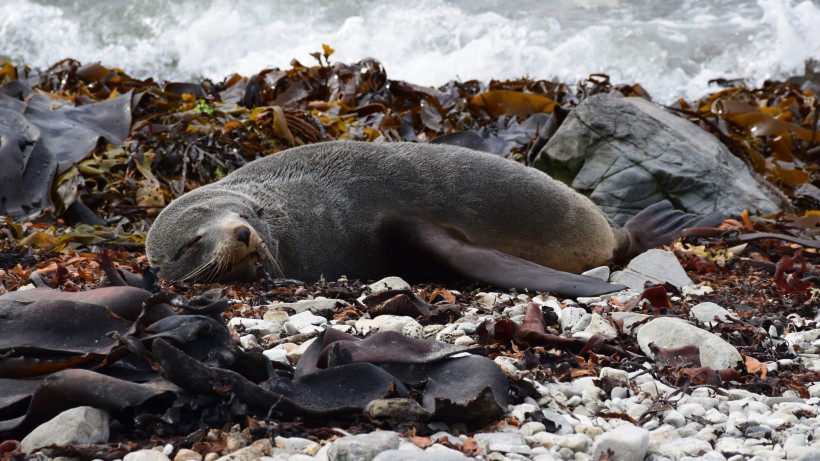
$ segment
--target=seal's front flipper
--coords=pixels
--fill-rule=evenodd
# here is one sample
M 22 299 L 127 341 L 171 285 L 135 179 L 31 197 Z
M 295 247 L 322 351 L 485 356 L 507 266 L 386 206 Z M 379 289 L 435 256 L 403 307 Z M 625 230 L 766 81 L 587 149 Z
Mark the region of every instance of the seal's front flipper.
M 630 258 L 657 246 L 669 244 L 679 237 L 683 229 L 693 227 L 712 227 L 717 225 L 725 218 L 721 212 L 715 212 L 704 216 L 689 214 L 674 208 L 669 200 L 663 200 L 648 207 L 627 221 L 623 228 L 628 233 L 630 241 L 629 249 L 621 255 L 626 258 Z
M 470 242 L 458 228 L 421 219 L 402 219 L 389 223 L 384 230 L 385 243 L 389 254 L 399 254 L 394 250 L 401 248 L 400 254 L 406 258 L 394 260 L 394 264 L 399 271 L 415 264 L 417 273 L 439 274 L 446 272 L 471 280 L 488 283 L 503 288 L 527 289 L 537 291 L 547 291 L 566 296 L 594 296 L 618 291 L 627 287 L 621 285 L 611 284 L 595 278 L 558 271 L 496 250 L 479 246 Z

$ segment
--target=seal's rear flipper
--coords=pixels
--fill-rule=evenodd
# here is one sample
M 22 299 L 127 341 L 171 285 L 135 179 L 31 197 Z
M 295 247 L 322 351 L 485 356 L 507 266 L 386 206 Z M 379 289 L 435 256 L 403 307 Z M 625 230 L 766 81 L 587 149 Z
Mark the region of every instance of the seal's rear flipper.
M 724 220 L 724 215 L 717 211 L 704 216 L 689 214 L 674 208 L 669 200 L 663 200 L 648 207 L 627 221 L 623 228 L 628 233 L 630 240 L 629 249 L 619 259 L 630 258 L 657 246 L 669 244 L 679 237 L 683 229 L 693 227 L 714 227 Z
M 618 291 L 627 288 L 623 285 L 611 284 L 595 278 L 558 271 L 496 250 L 479 246 L 469 242 L 458 228 L 421 219 L 405 219 L 391 222 L 384 228 L 385 244 L 393 247 L 392 254 L 413 255 L 414 263 L 424 262 L 456 274 L 462 278 L 491 284 L 503 288 L 527 289 L 537 291 L 547 291 L 566 296 L 594 296 Z M 396 265 L 400 270 L 408 261 L 396 260 Z M 427 267 L 430 273 L 437 272 L 434 267 Z M 401 252 L 396 252 L 395 248 L 401 248 Z M 422 265 L 420 271 L 426 270 Z

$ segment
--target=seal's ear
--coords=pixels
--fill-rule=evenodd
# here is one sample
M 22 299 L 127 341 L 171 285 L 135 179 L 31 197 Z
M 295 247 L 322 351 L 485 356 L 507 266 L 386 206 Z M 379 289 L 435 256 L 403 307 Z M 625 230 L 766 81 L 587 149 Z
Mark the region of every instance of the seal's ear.
M 385 223 L 382 229 L 386 247 L 392 247 L 391 254 L 414 255 L 417 263 L 422 259 L 432 267 L 426 268 L 431 272 L 440 272 L 441 267 L 464 278 L 491 284 L 501 288 L 512 288 L 551 292 L 566 296 L 594 296 L 618 291 L 627 287 L 621 285 L 611 284 L 595 278 L 558 271 L 496 250 L 480 246 L 470 242 L 459 228 L 419 218 L 399 218 Z M 403 261 L 395 261 L 395 265 L 400 269 Z M 418 267 L 418 271 L 424 271 L 425 267 Z

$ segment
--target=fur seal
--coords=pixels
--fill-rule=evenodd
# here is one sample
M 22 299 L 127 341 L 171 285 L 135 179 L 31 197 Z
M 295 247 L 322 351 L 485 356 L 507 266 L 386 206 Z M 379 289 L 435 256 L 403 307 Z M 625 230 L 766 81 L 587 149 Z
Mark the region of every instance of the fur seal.
M 342 276 L 370 279 L 391 275 L 426 281 L 467 279 L 509 288 L 549 291 L 568 296 L 590 296 L 616 291 L 624 287 L 576 274 L 675 240 L 682 228 L 700 222 L 698 217 L 674 210 L 668 201 L 647 208 L 621 228 L 616 228 L 592 201 L 540 171 L 502 158 L 456 146 L 408 143 L 327 142 L 297 147 L 251 162 L 218 181 L 199 188 L 176 199 L 160 213 L 147 235 L 146 250 L 148 259 L 161 278 L 188 281 L 257 281 L 261 264 L 273 275 L 308 281 Z

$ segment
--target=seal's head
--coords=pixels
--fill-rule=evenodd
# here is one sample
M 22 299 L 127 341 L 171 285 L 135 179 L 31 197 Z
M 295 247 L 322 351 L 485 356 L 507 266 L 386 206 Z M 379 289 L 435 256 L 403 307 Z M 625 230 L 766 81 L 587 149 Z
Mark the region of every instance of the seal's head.
M 148 233 L 146 244 L 146 252 L 151 266 L 157 269 L 160 278 L 190 282 L 254 281 L 259 278 L 259 264 L 276 263 L 265 242 L 267 235 L 267 226 L 261 218 L 260 211 L 245 195 L 203 190 L 187 194 L 174 201 L 160 213 Z

